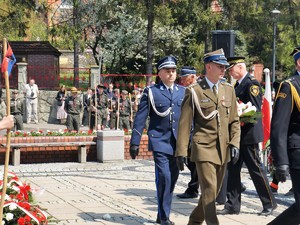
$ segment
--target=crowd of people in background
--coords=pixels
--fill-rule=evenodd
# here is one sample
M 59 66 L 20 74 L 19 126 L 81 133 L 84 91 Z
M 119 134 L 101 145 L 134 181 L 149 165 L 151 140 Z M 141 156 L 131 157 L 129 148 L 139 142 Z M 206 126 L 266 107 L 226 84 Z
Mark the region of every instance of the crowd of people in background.
M 262 88 L 260 84 L 247 69 L 244 57 L 236 57 L 226 58 L 222 49 L 211 52 L 205 54 L 204 59 L 206 74 L 205 78 L 197 78 L 195 68 L 185 65 L 180 72 L 180 79 L 182 86 L 176 83 L 177 71 L 177 59 L 172 56 L 167 56 L 159 60 L 156 66 L 160 82 L 153 82 L 144 89 L 136 88 L 130 93 L 126 90 L 115 89 L 112 82 L 107 87 L 99 83 L 95 88 L 89 88 L 82 94 L 76 87 L 72 87 L 69 95 L 65 85 L 61 86 L 56 97 L 57 119 L 61 124 L 65 124 L 69 131 L 79 131 L 81 126 L 88 126 L 89 130 L 120 129 L 126 131 L 131 131 L 130 154 L 133 160 L 138 156 L 141 137 L 145 128 L 148 133 L 148 149 L 152 151 L 155 164 L 155 176 L 158 208 L 156 222 L 165 225 L 171 225 L 176 224 L 169 219 L 174 188 L 180 171 L 187 165 L 191 172 L 191 180 L 187 190 L 182 194 L 176 195 L 180 198 L 197 198 L 199 186 L 202 191 L 198 204 L 189 217 L 188 225 L 201 224 L 205 221 L 209 225 L 220 224 L 216 215 L 239 214 L 241 209 L 241 195 L 243 188 L 240 175 L 242 164 L 246 165 L 262 204 L 262 210 L 257 214 L 265 216 L 271 215 L 278 205 L 274 196 L 278 188 L 278 182 L 284 182 L 290 170 L 293 188 L 290 192 L 294 194 L 296 202 L 269 224 L 275 225 L 290 222 L 285 224 L 300 224 L 300 210 L 299 196 L 300 184 L 298 180 L 300 159 L 299 152 L 299 120 L 300 102 L 299 98 L 300 70 L 300 46 L 291 53 L 294 58 L 297 72 L 291 78 L 283 82 L 277 87 L 276 98 L 274 93 L 274 109 L 271 133 L 271 146 L 274 166 L 276 170 L 270 187 L 263 165 L 259 156 L 260 147 L 259 143 L 263 141 L 262 119 L 258 119 L 255 123 L 240 123 L 237 98 L 244 103 L 251 102 L 260 113 L 262 102 Z M 23 117 L 26 108 L 26 123 L 38 123 L 38 102 L 39 90 L 34 79 L 30 79 L 29 83 L 25 85 L 24 94 L 25 101 L 19 98 L 19 91 L 12 91 L 10 109 L 12 116 L 4 117 L 0 123 L 0 129 L 10 129 L 14 125 L 17 130 L 24 130 Z M 223 211 L 217 212 L 216 207 L 217 199 L 221 194 L 225 200 Z M 227 83 L 224 77 L 226 70 L 236 81 L 234 86 Z

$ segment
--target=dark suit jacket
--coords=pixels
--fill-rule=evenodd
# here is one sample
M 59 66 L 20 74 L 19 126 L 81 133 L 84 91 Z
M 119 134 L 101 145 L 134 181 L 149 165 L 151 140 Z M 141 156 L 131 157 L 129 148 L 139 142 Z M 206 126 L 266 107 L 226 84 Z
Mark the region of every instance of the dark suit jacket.
M 292 168 L 300 169 L 300 114 L 299 109 L 292 98 L 291 93 L 291 88 L 289 84 L 284 80 L 279 88 L 274 105 L 272 118 L 271 125 L 271 149 L 273 160 L 274 166 L 283 165 L 288 165 Z M 296 89 L 299 96 L 300 92 L 300 75 L 297 73 L 289 79 L 288 79 Z
M 138 111 L 135 117 L 131 139 L 131 145 L 139 145 L 143 131 L 148 116 L 149 114 L 150 119 L 148 131 L 148 149 L 151 151 L 155 151 L 162 152 L 168 154 L 173 155 L 175 151 L 170 143 L 171 135 L 177 138 L 177 131 L 178 123 L 181 111 L 181 104 L 183 100 L 185 88 L 174 83 L 173 94 L 171 95 L 162 82 L 159 83 L 145 89 L 141 98 Z M 164 117 L 157 115 L 149 101 L 149 88 L 152 91 L 156 108 L 159 112 L 163 112 L 167 110 L 170 106 L 172 107 L 171 114 Z
M 262 91 L 261 86 L 258 81 L 254 78 L 251 77 L 250 74 L 247 74 L 240 84 L 235 88 L 236 96 L 239 100 L 246 104 L 248 102 L 250 102 L 256 107 L 257 111 L 261 112 L 262 98 Z M 254 144 L 258 143 L 262 141 L 263 141 L 263 134 L 262 121 L 260 117 L 255 124 L 251 123 L 246 123 L 242 126 L 241 127 L 241 145 Z

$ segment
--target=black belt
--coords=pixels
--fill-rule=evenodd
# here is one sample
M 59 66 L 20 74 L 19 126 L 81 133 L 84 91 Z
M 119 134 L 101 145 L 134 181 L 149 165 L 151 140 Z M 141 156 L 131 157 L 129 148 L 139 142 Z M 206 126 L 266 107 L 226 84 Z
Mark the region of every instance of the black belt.
M 37 98 L 33 98 L 27 97 L 27 98 L 32 100 Z
M 13 115 L 20 115 L 22 113 L 10 113 Z

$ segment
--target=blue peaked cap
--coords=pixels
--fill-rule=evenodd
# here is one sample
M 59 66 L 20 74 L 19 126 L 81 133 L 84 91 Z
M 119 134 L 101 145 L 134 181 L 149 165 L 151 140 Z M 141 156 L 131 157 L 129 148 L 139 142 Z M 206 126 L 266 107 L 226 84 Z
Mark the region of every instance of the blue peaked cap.
M 169 69 L 171 68 L 175 68 L 176 70 L 177 66 L 177 61 L 175 57 L 173 56 L 166 56 L 164 57 L 158 61 L 156 66 L 158 71 L 165 68 Z
M 185 67 L 182 67 L 181 71 L 180 76 L 183 77 L 193 74 L 197 75 L 196 74 L 196 69 L 193 67 L 187 66 L 183 66 Z

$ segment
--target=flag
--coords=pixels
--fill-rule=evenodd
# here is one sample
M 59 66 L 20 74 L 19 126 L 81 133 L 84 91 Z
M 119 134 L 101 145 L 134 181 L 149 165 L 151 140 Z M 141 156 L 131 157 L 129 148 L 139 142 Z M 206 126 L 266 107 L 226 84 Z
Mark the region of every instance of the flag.
M 266 69 L 264 70 L 265 74 L 265 91 L 263 99 L 262 110 L 262 120 L 264 137 L 263 144 L 263 148 L 264 150 L 267 141 L 269 140 L 270 136 L 271 121 L 272 113 L 272 99 L 271 92 L 270 77 L 270 73 L 269 69 Z
M 8 75 L 10 75 L 12 70 L 13 65 L 16 63 L 16 59 L 10 46 L 8 42 L 7 44 L 7 51 L 3 59 L 1 67 L 1 72 L 4 73 L 6 71 L 8 71 Z

